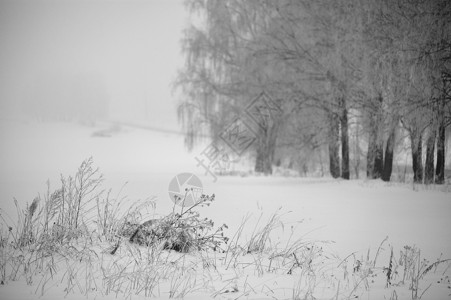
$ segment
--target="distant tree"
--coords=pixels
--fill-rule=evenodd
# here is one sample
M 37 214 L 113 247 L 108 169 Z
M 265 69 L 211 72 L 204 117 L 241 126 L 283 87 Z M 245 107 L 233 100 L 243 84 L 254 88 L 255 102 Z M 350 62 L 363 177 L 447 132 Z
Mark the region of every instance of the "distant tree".
M 359 23 L 358 13 L 360 8 L 357 1 L 331 1 L 280 1 L 273 5 L 277 15 L 271 19 L 274 30 L 269 33 L 267 40 L 266 53 L 275 56 L 280 63 L 286 64 L 286 70 L 291 70 L 289 79 L 285 79 L 285 84 L 290 86 L 294 95 L 307 101 L 309 105 L 322 108 L 327 116 L 326 127 L 329 132 L 329 159 L 331 176 L 350 179 L 349 157 L 348 111 L 352 104 L 352 98 L 356 86 L 358 67 L 355 60 L 360 54 L 357 45 L 359 44 L 358 33 L 362 28 Z M 341 148 L 341 167 L 340 164 L 340 146 Z
M 382 107 L 388 104 L 389 111 L 394 112 L 386 121 L 373 123 L 379 126 L 388 127 L 388 131 L 383 130 L 386 141 L 386 152 L 382 176 L 384 180 L 389 180 L 393 158 L 391 150 L 395 136 L 397 119 L 401 119 L 410 136 L 412 156 L 412 167 L 414 171 L 414 180 L 421 183 L 423 179 L 423 163 L 422 159 L 423 135 L 428 132 L 426 143 L 427 147 L 426 154 L 425 179 L 426 183 L 433 182 L 433 156 L 436 132 L 434 120 L 438 118 L 438 111 L 431 103 L 432 99 L 440 99 L 438 90 L 440 74 L 449 67 L 443 61 L 449 41 L 449 27 L 450 6 L 449 1 L 442 0 L 426 1 L 416 0 L 410 1 L 398 1 L 395 6 L 392 1 L 381 0 L 369 4 L 369 19 L 367 33 L 368 37 L 367 42 L 375 50 L 369 60 L 376 68 L 366 71 L 372 78 L 372 86 L 379 91 Z M 374 165 L 371 158 L 368 159 L 368 172 L 371 178 L 378 177 L 378 161 L 381 155 L 376 154 Z M 380 146 L 375 146 L 376 152 L 368 151 L 369 158 L 374 153 L 381 153 Z M 370 142 L 369 145 L 377 145 L 377 142 Z M 384 142 L 379 141 L 380 145 Z
M 293 151 L 306 151 L 304 147 L 322 147 L 328 150 L 330 174 L 334 177 L 350 178 L 350 132 L 366 132 L 367 140 L 367 177 L 390 181 L 400 123 L 410 134 L 415 181 L 422 181 L 424 169 L 428 183 L 433 173 L 435 141 L 437 140 L 437 163 L 436 174 L 443 174 L 446 119 L 446 81 L 440 81 L 441 75 L 449 69 L 449 29 L 450 3 L 445 0 L 400 0 L 395 3 L 389 0 L 344 0 L 328 1 L 284 0 L 280 1 L 260 0 L 189 0 L 186 7 L 198 14 L 194 24 L 186 30 L 183 44 L 186 57 L 186 66 L 179 74 L 176 85 L 182 88 L 185 97 L 179 108 L 179 118 L 184 125 L 187 145 L 191 147 L 206 130 L 216 139 L 224 129 L 236 116 L 241 116 L 252 100 L 264 90 L 282 107 L 280 116 L 256 128 L 258 139 L 251 149 L 255 152 L 255 171 L 270 174 L 278 150 L 288 153 L 287 146 Z M 300 118 L 306 118 L 300 110 L 311 112 L 321 123 L 313 134 Z M 422 158 L 424 139 L 426 143 L 426 160 L 424 168 Z M 360 161 L 360 151 L 355 151 L 354 161 Z M 358 134 L 355 139 L 356 149 L 360 149 Z M 357 112 L 358 117 L 350 116 L 350 112 Z M 358 122 L 357 131 L 351 122 Z

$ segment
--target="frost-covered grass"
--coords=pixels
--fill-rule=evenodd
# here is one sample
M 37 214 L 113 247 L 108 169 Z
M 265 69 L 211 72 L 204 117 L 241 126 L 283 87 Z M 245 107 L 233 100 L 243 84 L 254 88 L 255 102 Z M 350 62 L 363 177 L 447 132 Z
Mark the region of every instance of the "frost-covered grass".
M 131 298 L 140 299 L 144 297 L 202 299 L 352 299 L 356 296 L 369 299 L 448 299 L 451 292 L 449 287 L 451 248 L 449 236 L 451 204 L 449 186 L 429 186 L 361 180 L 344 181 L 327 178 L 268 177 L 252 176 L 223 176 L 215 182 L 196 166 L 195 155 L 182 152 L 183 137 L 129 128 L 115 128 L 110 137 L 92 137 L 92 133 L 109 127 L 102 125 L 96 128 L 80 127 L 73 124 L 19 124 L 2 128 L 2 139 L 5 143 L 1 150 L 2 215 L 9 225 L 3 225 L 1 235 L 1 275 L 6 284 L 0 286 L 0 299 L 62 299 L 79 299 L 83 294 L 93 299 Z M 216 200 L 211 206 L 196 209 L 201 216 L 213 220 L 216 226 L 225 223 L 230 228 L 223 233 L 231 240 L 219 249 L 194 250 L 184 253 L 167 250 L 161 242 L 148 247 L 138 245 L 116 235 L 123 223 L 165 218 L 173 211 L 173 204 L 167 193 L 169 181 L 179 172 L 191 171 L 201 177 L 205 194 L 216 194 Z M 71 206 L 74 211 L 60 219 L 64 226 L 56 227 L 45 204 L 62 186 L 60 174 L 74 174 L 80 162 L 91 155 L 103 174 L 101 185 L 87 195 L 88 205 L 77 205 L 77 189 L 73 188 Z M 74 231 L 77 207 L 91 213 L 81 214 L 83 221 Z M 43 192 L 35 209 L 32 204 L 37 192 Z M 33 209 L 40 222 L 27 219 Z M 50 187 L 47 192 L 46 178 L 50 178 Z M 17 199 L 17 210 L 12 195 Z M 63 243 L 57 239 L 66 236 Z M 32 242 L 25 242 L 31 235 Z
M 388 243 L 388 236 L 374 249 L 368 248 L 366 252 L 355 251 L 344 257 L 335 252 L 333 241 L 314 240 L 298 233 L 304 222 L 291 222 L 286 219 L 289 213 L 280 208 L 265 218 L 263 211 L 253 220 L 250 214 L 244 216 L 234 232 L 230 232 L 230 238 L 224 236 L 225 225 L 214 230 L 213 221 L 202 218 L 197 210 L 206 204 L 213 204 L 214 197 L 204 197 L 202 201 L 190 207 L 179 208 L 163 218 L 153 219 L 153 224 L 147 235 L 147 242 L 132 243 L 131 232 L 126 230 L 129 224 L 141 223 L 156 213 L 155 201 L 136 202 L 127 209 L 119 209 L 124 198 L 111 198 L 111 193 L 101 189 L 102 177 L 89 159 L 83 162 L 74 176 L 62 177 L 61 187 L 41 198 L 35 198 L 31 204 L 22 209 L 16 201 L 18 215 L 15 222 L 2 214 L 0 253 L 1 294 L 9 299 L 23 296 L 12 283 L 21 282 L 37 297 L 51 298 L 77 296 L 100 298 L 206 298 L 319 299 L 351 299 L 363 297 L 398 299 L 420 299 L 425 295 L 443 298 L 449 292 L 450 260 L 441 256 L 431 262 L 424 257 L 420 248 L 408 245 L 398 249 Z M 179 247 L 167 247 L 168 243 Z M 190 246 L 179 246 L 183 242 Z

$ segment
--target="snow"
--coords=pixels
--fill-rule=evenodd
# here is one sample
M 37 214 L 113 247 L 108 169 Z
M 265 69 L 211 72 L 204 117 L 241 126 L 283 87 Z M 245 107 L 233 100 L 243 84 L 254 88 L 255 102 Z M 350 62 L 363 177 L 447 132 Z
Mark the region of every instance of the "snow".
M 203 148 L 198 146 L 192 153 L 187 153 L 183 145 L 183 136 L 171 133 L 158 132 L 127 126 L 123 126 L 110 137 L 92 137 L 94 131 L 111 128 L 111 123 L 98 123 L 94 128 L 72 123 L 39 123 L 20 120 L 2 120 L 0 131 L 1 148 L 0 153 L 0 205 L 3 212 L 14 218 L 15 208 L 12 200 L 14 196 L 22 206 L 31 202 L 36 195 L 46 191 L 46 179 L 50 180 L 51 187 L 58 187 L 59 174 L 68 175 L 74 174 L 82 161 L 91 156 L 105 178 L 104 186 L 131 199 L 144 199 L 155 196 L 157 200 L 157 213 L 162 215 L 171 210 L 173 205 L 168 194 L 168 184 L 175 175 L 184 172 L 193 172 L 202 180 L 204 193 L 216 195 L 216 200 L 210 207 L 201 209 L 201 214 L 214 220 L 216 224 L 226 223 L 230 227 L 228 233 L 231 237 L 246 215 L 250 216 L 243 237 L 249 237 L 261 215 L 261 224 L 278 211 L 285 226 L 278 236 L 273 237 L 273 242 L 285 243 L 292 229 L 296 238 L 302 237 L 307 241 L 328 241 L 323 247 L 341 259 L 353 253 L 358 257 L 367 255 L 369 250 L 373 258 L 382 241 L 388 236 L 380 260 L 388 264 L 389 247 L 393 246 L 396 255 L 407 245 L 421 248 L 421 256 L 431 260 L 451 258 L 451 196 L 449 186 L 415 186 L 411 184 L 387 183 L 377 180 L 336 180 L 329 178 L 316 178 L 248 176 L 220 176 L 216 182 L 197 165 L 194 158 Z M 24 281 L 11 281 L 0 287 L 0 299 L 38 299 L 35 286 L 27 286 Z M 283 286 L 285 281 L 291 293 L 294 284 L 282 276 L 277 277 L 267 274 L 262 277 L 254 276 L 248 278 L 250 286 L 258 286 L 267 281 Z M 424 298 L 447 296 L 451 291 L 444 285 L 433 282 L 433 286 L 426 292 Z M 49 290 L 41 299 L 63 299 L 65 292 L 56 287 Z M 381 295 L 389 295 L 390 291 L 375 287 L 364 295 L 369 299 L 380 299 Z M 189 293 L 187 299 L 211 298 L 212 293 Z M 229 276 L 215 277 L 213 284 L 219 290 Z M 410 299 L 410 292 L 399 288 L 397 292 L 399 299 Z M 258 293 L 248 299 L 271 299 Z M 98 294 L 95 299 L 114 299 L 114 295 L 105 296 Z M 79 299 L 80 295 L 68 294 L 67 299 Z M 221 297 L 234 298 L 234 294 L 223 293 Z M 291 298 L 292 294 L 284 291 L 283 298 Z M 168 298 L 167 294 L 160 294 L 161 298 Z M 136 295 L 132 299 L 142 299 Z

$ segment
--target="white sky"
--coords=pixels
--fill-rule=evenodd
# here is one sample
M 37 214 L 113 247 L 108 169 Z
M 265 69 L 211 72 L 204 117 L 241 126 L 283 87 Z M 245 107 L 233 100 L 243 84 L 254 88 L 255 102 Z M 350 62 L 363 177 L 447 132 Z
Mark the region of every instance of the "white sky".
M 187 21 L 187 15 L 184 10 L 183 0 L 150 0 L 144 1 L 128 0 L 108 1 L 104 0 L 76 1 L 61 0 L 49 1 L 36 0 L 28 1 L 10 1 L 0 0 L 0 109 L 4 110 L 18 105 L 22 98 L 28 96 L 34 85 L 42 78 L 72 78 L 92 74 L 103 81 L 111 100 L 110 110 L 113 116 L 141 119 L 145 118 L 150 119 L 152 124 L 164 128 L 173 129 L 178 128 L 175 111 L 176 99 L 171 94 L 170 84 L 175 78 L 177 69 L 184 63 L 180 51 L 181 33 Z

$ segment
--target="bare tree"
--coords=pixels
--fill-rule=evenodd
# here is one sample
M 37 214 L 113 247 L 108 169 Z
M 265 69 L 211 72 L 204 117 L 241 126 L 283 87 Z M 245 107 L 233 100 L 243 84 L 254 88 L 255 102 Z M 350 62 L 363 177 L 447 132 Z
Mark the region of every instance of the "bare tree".
M 191 11 L 200 13 L 196 25 L 186 30 L 184 42 L 187 66 L 179 73 L 177 85 L 183 89 L 185 98 L 180 106 L 179 115 L 186 130 L 188 146 L 192 146 L 198 136 L 208 130 L 214 140 L 236 116 L 241 116 L 253 99 L 264 90 L 276 100 L 282 111 L 280 116 L 257 128 L 258 138 L 252 149 L 256 156 L 255 171 L 270 174 L 280 144 L 282 148 L 303 149 L 303 145 L 328 148 L 330 173 L 334 177 L 350 178 L 349 130 L 352 126 L 350 112 L 357 111 L 361 130 L 365 131 L 368 138 L 367 161 L 367 177 L 390 181 L 400 122 L 410 135 L 415 181 L 422 181 L 424 168 L 427 183 L 433 182 L 435 141 L 437 150 L 436 182 L 443 181 L 445 137 L 448 81 L 442 79 L 441 74 L 449 74 L 450 40 L 450 3 L 445 0 L 400 0 L 395 3 L 389 0 L 315 1 L 299 0 L 263 1 L 247 0 L 189 0 L 186 5 Z M 312 111 L 319 120 L 324 121 L 313 135 L 308 127 L 292 126 L 303 124 L 299 110 Z M 422 155 L 423 140 L 426 140 L 426 163 L 423 169 Z M 292 99 L 296 99 L 297 111 L 289 109 Z

